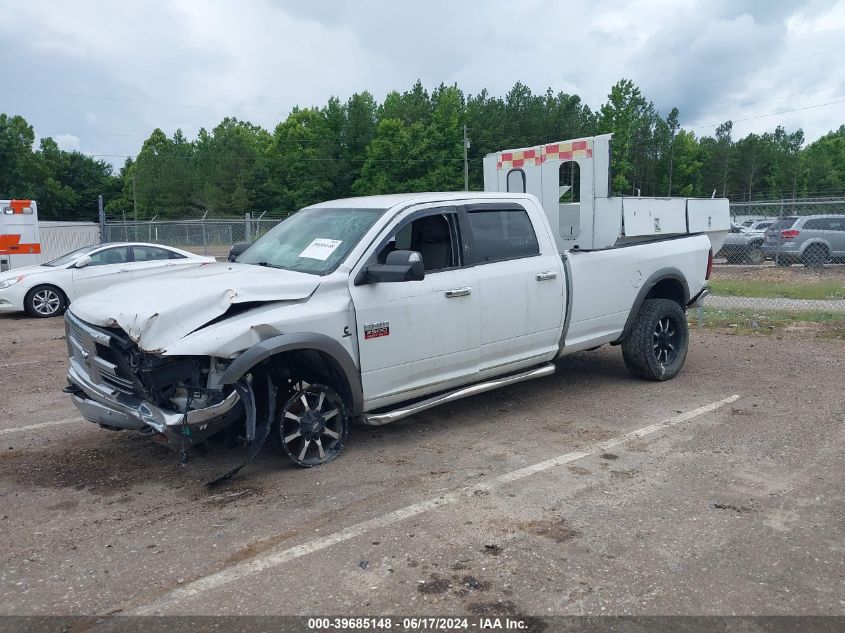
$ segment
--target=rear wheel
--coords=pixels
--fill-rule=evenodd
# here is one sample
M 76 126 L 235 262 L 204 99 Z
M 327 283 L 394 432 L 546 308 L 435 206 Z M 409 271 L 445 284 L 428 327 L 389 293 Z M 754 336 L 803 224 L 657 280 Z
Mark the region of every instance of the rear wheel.
M 762 244 L 758 243 L 750 244 L 750 250 L 746 253 L 745 258 L 748 264 L 755 265 L 761 265 L 764 260 L 764 256 L 762 250 Z
M 807 267 L 820 268 L 825 264 L 830 257 L 830 253 L 826 246 L 822 244 L 813 244 L 806 248 L 801 258 L 802 263 Z
M 340 396 L 332 388 L 318 384 L 313 384 L 295 392 L 283 407 L 279 426 L 283 448 L 292 461 L 303 467 L 312 467 L 328 463 L 337 457 L 343 449 L 349 430 L 349 413 Z
M 662 381 L 674 378 L 682 368 L 687 354 L 689 337 L 685 311 L 677 302 L 666 299 L 647 299 L 640 309 L 633 328 L 622 344 L 623 358 L 626 366 L 633 375 L 646 379 Z
M 63 313 L 67 306 L 67 300 L 64 294 L 59 288 L 49 285 L 41 285 L 35 287 L 28 292 L 24 300 L 24 308 L 29 315 L 38 318 L 45 318 L 57 316 Z

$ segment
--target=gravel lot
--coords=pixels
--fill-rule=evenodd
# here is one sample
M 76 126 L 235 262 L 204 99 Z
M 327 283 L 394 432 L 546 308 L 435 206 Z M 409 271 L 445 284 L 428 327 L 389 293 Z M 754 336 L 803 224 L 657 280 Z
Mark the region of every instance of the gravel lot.
M 241 452 L 218 444 L 182 467 L 175 454 L 134 434 L 109 432 L 81 420 L 63 393 L 66 352 L 61 321 L 0 317 L 0 412 L 0 531 L 0 614 L 423 614 L 458 615 L 645 614 L 845 614 L 845 499 L 842 482 L 845 447 L 845 342 L 805 334 L 744 336 L 694 329 L 685 371 L 671 383 L 648 383 L 628 377 L 617 347 L 564 358 L 556 375 L 441 407 L 382 429 L 354 429 L 344 456 L 326 467 L 303 471 L 288 463 L 275 442 L 228 486 L 208 491 L 203 483 L 239 460 Z M 651 431 L 639 437 L 624 435 L 640 429 Z

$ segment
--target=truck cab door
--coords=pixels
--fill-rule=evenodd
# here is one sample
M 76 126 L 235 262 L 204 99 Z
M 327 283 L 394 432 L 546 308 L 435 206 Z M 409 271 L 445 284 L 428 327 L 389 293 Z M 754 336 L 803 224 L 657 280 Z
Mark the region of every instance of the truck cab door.
M 356 316 L 358 345 L 365 406 L 372 409 L 472 381 L 477 371 L 479 332 L 479 303 L 474 269 L 464 267 L 458 215 L 454 206 L 411 210 L 385 230 L 350 276 L 350 289 Z M 365 270 L 368 264 L 382 263 L 391 250 L 411 250 L 421 253 L 426 273 L 422 281 L 412 281 L 366 283 Z
M 475 271 L 480 314 L 479 370 L 485 377 L 519 369 L 552 359 L 557 354 L 566 308 L 564 265 L 540 215 L 543 211 L 522 202 L 508 201 L 466 205 L 464 217 L 467 260 Z

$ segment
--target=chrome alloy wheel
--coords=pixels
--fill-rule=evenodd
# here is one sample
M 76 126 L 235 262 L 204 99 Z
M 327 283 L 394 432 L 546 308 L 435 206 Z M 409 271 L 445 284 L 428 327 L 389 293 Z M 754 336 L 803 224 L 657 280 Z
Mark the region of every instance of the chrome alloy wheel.
M 55 314 L 60 310 L 62 301 L 60 296 L 55 290 L 48 288 L 43 288 L 33 295 L 31 300 L 33 309 L 40 315 L 45 316 L 51 316 Z

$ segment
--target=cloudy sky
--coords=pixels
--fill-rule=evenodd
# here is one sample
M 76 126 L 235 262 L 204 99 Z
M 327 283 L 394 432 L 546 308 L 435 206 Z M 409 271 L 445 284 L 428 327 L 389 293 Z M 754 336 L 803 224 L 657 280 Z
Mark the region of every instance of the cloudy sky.
M 0 0 L 0 86 L 0 111 L 24 115 L 40 136 L 53 136 L 62 147 L 102 156 L 117 164 L 136 152 L 155 126 L 171 133 L 179 127 L 190 137 L 230 114 L 271 128 L 295 106 L 323 105 L 331 94 L 345 99 L 357 91 L 370 90 L 379 100 L 391 89 L 407 90 L 418 77 L 428 87 L 455 82 L 467 93 L 486 89 L 501 96 L 519 79 L 538 92 L 547 88 L 578 94 L 594 109 L 603 102 L 611 85 L 622 76 L 633 79 L 662 112 L 679 106 L 682 124 L 700 135 L 712 133 L 716 123 L 733 118 L 737 134 L 766 131 L 781 123 L 791 130 L 802 127 L 810 141 L 845 122 L 845 0 L 720 0 L 446 1 L 404 2 L 397 0 L 146 0 L 142 2 Z

